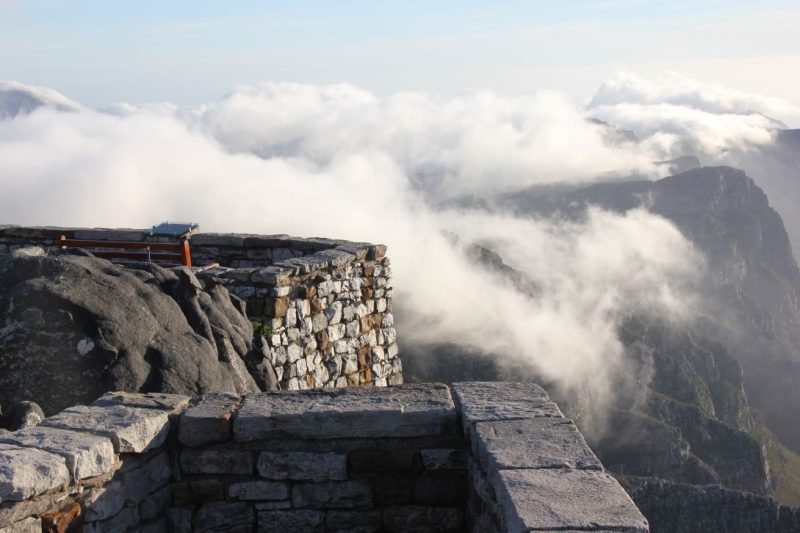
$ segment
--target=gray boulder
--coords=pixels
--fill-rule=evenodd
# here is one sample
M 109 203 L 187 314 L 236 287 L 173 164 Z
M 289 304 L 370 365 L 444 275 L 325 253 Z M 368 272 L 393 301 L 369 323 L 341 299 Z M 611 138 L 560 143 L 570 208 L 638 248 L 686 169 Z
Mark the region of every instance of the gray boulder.
M 144 265 L 137 269 L 124 268 L 91 256 L 72 254 L 16 253 L 0 257 L 0 405 L 9 405 L 21 399 L 34 399 L 49 415 L 77 403 L 88 403 L 109 390 L 161 392 L 195 395 L 213 391 L 246 392 L 259 390 L 242 359 L 252 348 L 252 327 L 235 299 L 221 285 L 205 289 L 189 269 L 168 270 L 152 265 Z
M 27 401 L 23 401 L 18 403 L 11 408 L 6 416 L 5 423 L 5 427 L 11 431 L 16 431 L 24 428 L 36 426 L 44 420 L 45 416 L 43 411 L 39 405 L 33 402 Z

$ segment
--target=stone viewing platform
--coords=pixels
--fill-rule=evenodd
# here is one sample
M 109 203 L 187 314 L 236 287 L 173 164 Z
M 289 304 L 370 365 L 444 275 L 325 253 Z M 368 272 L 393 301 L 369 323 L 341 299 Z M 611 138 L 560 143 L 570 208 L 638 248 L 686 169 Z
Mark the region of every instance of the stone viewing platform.
M 49 317 L 47 335 L 60 339 L 53 347 L 67 364 L 38 390 L 42 397 L 59 385 L 84 394 L 44 411 L 50 415 L 38 425 L 0 434 L 0 533 L 54 531 L 119 532 L 407 532 L 648 531 L 648 523 L 615 479 L 607 474 L 574 425 L 539 386 L 529 383 L 404 384 L 392 309 L 393 287 L 390 261 L 384 245 L 281 235 L 206 234 L 193 231 L 181 237 L 184 263 L 169 270 L 143 263 L 116 266 L 78 250 L 49 254 L 60 242 L 98 252 L 140 258 L 147 246 L 134 246 L 138 253 L 114 252 L 136 243 L 173 241 L 145 230 L 0 226 L 0 257 L 9 275 L 11 297 L 32 302 L 26 313 Z M 98 344 L 116 356 L 127 351 L 125 380 L 105 388 L 106 373 L 87 380 L 84 362 Z M 11 370 L 51 352 L 25 340 L 8 344 L 6 363 Z M 192 388 L 179 379 L 203 365 L 207 365 L 203 388 Z M 35 365 L 17 394 L 27 394 L 41 377 Z M 91 401 L 108 388 L 174 391 L 182 394 L 111 392 Z M 15 334 L 42 330 L 38 323 L 26 328 L 26 316 L 16 316 Z M 160 338 L 191 338 L 195 344 L 149 343 Z M 71 310 L 69 324 L 56 329 L 64 308 Z M 54 278 L 45 288 L 38 280 L 45 270 Z M 104 343 L 119 336 L 118 346 Z M 119 302 L 107 310 L 103 302 Z M 142 306 L 127 304 L 137 297 Z
M 401 362 L 392 312 L 393 287 L 390 262 L 384 245 L 318 238 L 303 238 L 278 235 L 192 233 L 187 236 L 189 240 L 193 275 L 205 286 L 221 285 L 242 301 L 247 317 L 257 325 L 266 342 L 264 357 L 269 359 L 281 388 L 291 390 L 369 385 L 383 386 L 403 383 Z M 152 235 L 150 230 L 44 227 L 0 226 L 0 254 L 7 254 L 24 247 L 36 246 L 50 251 L 57 248 L 56 242 L 62 235 L 70 239 L 92 241 L 165 242 L 176 238 Z
M 195 399 L 169 394 L 107 393 L 91 405 L 71 407 L 36 426 L 0 436 L 0 532 L 64 531 L 82 527 L 84 531 L 270 532 L 543 531 L 560 530 L 648 532 L 647 522 L 615 479 L 606 473 L 576 428 L 536 384 L 465 382 L 449 386 L 434 384 L 255 393 L 243 396 L 215 392 Z

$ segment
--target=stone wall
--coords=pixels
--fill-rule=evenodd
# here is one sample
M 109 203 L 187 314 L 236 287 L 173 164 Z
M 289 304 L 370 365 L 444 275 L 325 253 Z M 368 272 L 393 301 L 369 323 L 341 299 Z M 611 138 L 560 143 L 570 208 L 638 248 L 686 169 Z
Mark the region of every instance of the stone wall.
M 196 233 L 189 240 L 195 273 L 204 284 L 223 284 L 230 292 L 244 301 L 249 318 L 257 323 L 264 336 L 263 348 L 272 361 L 282 388 L 289 390 L 344 387 L 351 385 L 385 385 L 402 383 L 402 367 L 392 312 L 392 282 L 390 261 L 384 245 L 315 238 L 306 239 L 281 235 L 257 235 Z M 163 237 L 151 237 L 146 230 L 0 226 L 0 253 L 7 253 L 23 246 L 40 246 L 46 249 L 56 249 L 55 241 L 61 235 L 80 240 L 164 241 Z M 214 262 L 220 266 L 207 269 Z
M 108 393 L 90 406 L 73 407 L 44 421 L 43 425 L 0 436 L 0 531 L 49 531 L 83 527 L 84 531 L 339 531 L 343 532 L 595 530 L 612 531 L 647 531 L 647 523 L 617 482 L 606 474 L 573 425 L 537 385 L 508 383 L 458 383 L 452 388 L 437 384 L 302 391 L 278 391 L 244 396 L 216 392 L 194 400 L 175 395 Z
M 289 390 L 325 387 L 344 387 L 350 385 L 385 385 L 402 383 L 402 369 L 392 311 L 392 283 L 390 262 L 385 246 L 323 239 L 303 239 L 281 236 L 198 234 L 191 239 L 193 262 L 205 265 L 215 260 L 222 266 L 197 273 L 201 280 L 224 284 L 230 292 L 246 301 L 248 316 L 266 327 L 266 336 L 279 379 Z

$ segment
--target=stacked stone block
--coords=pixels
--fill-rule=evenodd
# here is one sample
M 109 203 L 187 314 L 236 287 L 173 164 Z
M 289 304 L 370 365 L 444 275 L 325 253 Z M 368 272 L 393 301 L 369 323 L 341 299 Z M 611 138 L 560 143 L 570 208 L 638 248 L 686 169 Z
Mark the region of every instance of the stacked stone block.
M 392 312 L 393 289 L 390 263 L 385 246 L 324 239 L 302 239 L 283 236 L 264 236 L 221 234 L 199 234 L 192 238 L 192 260 L 202 262 L 214 257 L 229 265 L 198 272 L 203 281 L 224 284 L 229 291 L 246 302 L 248 316 L 265 327 L 266 347 L 283 389 L 293 390 L 370 385 L 383 386 L 402 383 L 402 366 Z
M 456 429 L 456 414 L 448 388 L 442 385 L 408 385 L 403 387 L 344 389 L 340 391 L 279 392 L 250 395 L 222 409 L 219 395 L 206 395 L 181 416 L 179 467 L 180 480 L 173 485 L 173 507 L 169 514 L 174 531 L 204 531 L 207 524 L 230 531 L 407 531 L 422 523 L 431 531 L 462 531 L 464 524 L 463 510 L 467 498 L 465 449 L 463 439 Z
M 473 531 L 501 531 L 516 532 L 564 530 L 645 532 L 649 530 L 647 522 L 617 481 L 606 472 L 571 420 L 564 418 L 558 407 L 538 385 L 529 383 L 466 382 L 453 384 L 454 397 L 460 413 L 463 431 L 471 450 L 469 465 L 471 490 L 468 512 Z
M 90 406 L 75 406 L 47 419 L 40 425 L 0 436 L 0 531 L 15 532 L 74 531 L 81 527 L 83 531 L 166 531 L 166 510 L 170 503 L 170 485 L 172 473 L 168 451 L 170 432 L 177 421 L 177 415 L 188 406 L 189 398 L 177 395 L 109 393 Z
M 217 392 L 192 400 L 176 395 L 109 393 L 90 406 L 70 408 L 35 427 L 5 435 L 0 442 L 0 532 L 59 531 L 82 527 L 84 531 L 235 531 L 350 532 L 543 531 L 648 531 L 647 522 L 616 481 L 606 473 L 575 427 L 537 385 L 509 383 L 456 383 L 452 389 L 436 384 L 305 391 L 280 391 L 242 396 Z
M 249 259 L 230 260 L 229 264 L 265 264 L 273 258 L 286 256 L 280 249 L 308 253 L 259 267 L 217 268 L 199 272 L 200 279 L 224 284 L 230 292 L 246 301 L 248 317 L 266 327 L 265 345 L 283 389 L 294 390 L 370 385 L 384 386 L 402 384 L 402 369 L 392 311 L 392 286 L 391 269 L 385 246 L 316 239 L 199 234 L 192 239 L 192 251 L 203 257 L 245 257 Z

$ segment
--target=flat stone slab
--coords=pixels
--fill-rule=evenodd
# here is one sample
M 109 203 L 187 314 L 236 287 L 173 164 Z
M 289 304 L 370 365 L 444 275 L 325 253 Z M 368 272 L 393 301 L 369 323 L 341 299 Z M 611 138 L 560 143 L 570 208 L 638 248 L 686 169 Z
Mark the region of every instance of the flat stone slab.
M 383 530 L 394 533 L 411 531 L 422 532 L 452 533 L 464 531 L 464 514 L 462 509 L 451 507 L 435 507 L 403 505 L 388 507 L 383 514 Z
M 470 426 L 479 421 L 496 420 L 507 420 L 546 417 L 564 417 L 557 405 L 551 401 L 547 393 L 540 386 L 533 383 L 505 382 L 462 382 L 453 384 L 453 395 L 466 432 Z
M 230 499 L 237 500 L 263 501 L 267 500 L 274 501 L 288 500 L 290 497 L 289 483 L 284 481 L 268 481 L 258 480 L 256 481 L 246 481 L 233 483 L 228 486 L 228 495 Z
M 230 502 L 222 501 L 209 503 L 201 507 L 196 511 L 194 520 L 195 524 L 193 531 L 200 533 L 205 532 L 248 533 L 252 532 L 255 519 L 255 511 L 252 505 L 242 502 Z
M 420 455 L 423 465 L 426 470 L 440 470 L 467 469 L 469 453 L 467 449 L 424 449 L 420 451 Z
M 294 507 L 300 508 L 323 509 L 372 509 L 372 503 L 371 491 L 367 482 L 362 480 L 351 481 L 295 483 L 292 488 L 292 502 Z
M 167 437 L 170 426 L 168 414 L 162 410 L 137 408 L 120 405 L 111 406 L 77 406 L 69 408 L 43 421 L 42 426 L 87 432 L 108 437 L 112 442 L 117 453 L 141 453 L 161 445 Z
M 257 468 L 260 476 L 269 479 L 286 480 L 284 479 L 323 481 L 347 479 L 347 459 L 345 455 L 333 453 L 277 452 L 262 452 L 258 457 Z
M 171 414 L 175 414 L 183 412 L 189 405 L 191 398 L 183 395 L 160 393 L 134 393 L 119 391 L 106 393 L 91 404 L 94 406 L 106 406 L 121 405 L 129 407 L 143 408 L 163 410 Z
M 98 476 L 111 471 L 117 463 L 113 445 L 109 438 L 80 432 L 41 426 L 36 426 L 23 429 L 0 437 L 0 442 L 14 444 L 25 447 L 36 448 L 62 456 L 66 460 L 66 464 L 74 480 L 78 480 Z
M 183 472 L 189 474 L 251 474 L 254 469 L 254 460 L 253 453 L 247 450 L 217 449 L 201 449 L 183 450 L 180 454 L 180 465 Z
M 43 451 L 31 448 L 19 448 L 8 445 L 0 445 L 0 502 L 27 500 L 51 489 L 64 488 L 70 481 L 71 477 L 63 457 Z
M 441 384 L 414 385 L 392 387 L 358 387 L 333 390 L 283 391 L 255 394 L 245 397 L 234 421 L 234 439 L 243 442 L 273 438 L 352 438 L 411 437 L 443 434 L 456 420 L 455 408 L 448 387 Z
M 648 531 L 648 523 L 631 499 L 614 478 L 603 472 L 588 470 L 560 469 L 533 469 L 529 470 L 502 470 L 493 475 L 492 482 L 503 516 L 507 532 L 525 532 L 539 530 L 612 530 L 644 533 Z
M 259 510 L 258 515 L 258 531 L 267 531 L 273 533 L 296 533 L 304 531 L 311 532 L 323 531 L 325 514 L 321 511 L 311 510 Z
M 542 468 L 574 468 L 602 470 L 602 464 L 588 446 L 572 421 L 568 419 L 551 417 L 528 419 L 479 422 L 473 426 L 471 442 L 477 453 L 478 458 L 484 471 L 511 469 Z
M 181 415 L 178 433 L 178 438 L 182 444 L 193 447 L 216 442 L 224 442 L 229 439 L 231 428 L 231 421 L 234 409 L 239 405 L 240 397 L 232 393 L 217 392 L 204 395 Z

